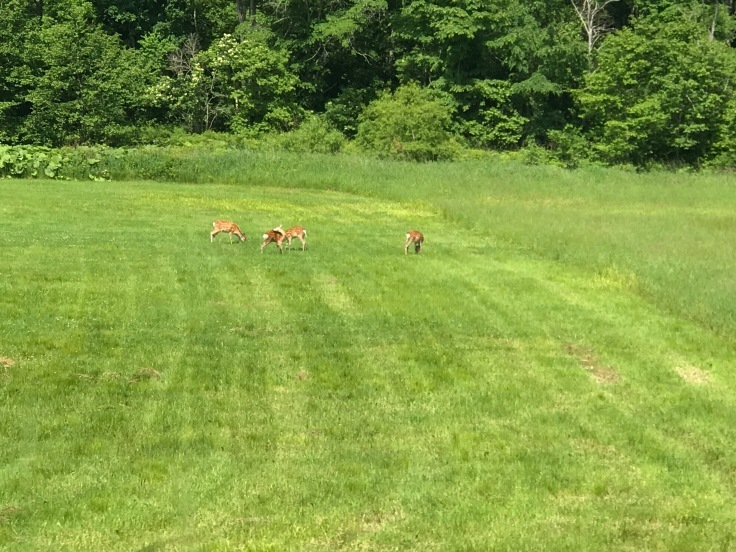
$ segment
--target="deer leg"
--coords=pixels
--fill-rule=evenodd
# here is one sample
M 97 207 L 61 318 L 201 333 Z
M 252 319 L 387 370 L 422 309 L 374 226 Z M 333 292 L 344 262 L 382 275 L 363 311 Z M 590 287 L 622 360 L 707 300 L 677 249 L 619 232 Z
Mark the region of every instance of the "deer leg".
M 408 248 L 411 243 L 411 239 L 407 239 L 407 242 L 405 244 L 405 255 L 408 254 Z
M 220 232 L 218 231 L 212 231 L 211 234 L 211 242 L 215 241 L 214 240 L 214 237 Z
M 273 238 L 269 236 L 264 241 L 261 246 L 261 252 L 263 252 L 263 250 L 267 245 L 271 243 L 275 243 L 280 247 L 279 243 Z

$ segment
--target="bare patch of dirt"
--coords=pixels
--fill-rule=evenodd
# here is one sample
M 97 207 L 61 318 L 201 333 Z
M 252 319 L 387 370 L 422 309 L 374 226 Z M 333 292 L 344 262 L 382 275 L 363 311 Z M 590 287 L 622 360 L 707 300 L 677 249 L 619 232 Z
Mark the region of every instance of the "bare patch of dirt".
M 21 510 L 17 505 L 13 504 L 9 504 L 0 508 L 0 523 L 8 520 Z
M 104 380 L 116 380 L 121 378 L 121 374 L 119 372 L 115 371 L 106 371 L 101 374 L 100 373 L 99 379 Z
M 121 379 L 122 375 L 118 372 L 114 371 L 106 371 L 99 374 L 91 374 L 79 373 L 73 374 L 81 381 L 96 382 L 107 381 L 115 381 Z
M 571 343 L 567 343 L 566 348 L 567 352 L 576 359 L 579 363 L 590 375 L 598 384 L 608 384 L 620 381 L 621 377 L 615 369 L 602 363 L 594 351 L 590 348 L 579 344 Z
M 400 508 L 396 508 L 388 511 L 381 511 L 363 514 L 361 521 L 361 530 L 368 532 L 378 532 L 383 530 L 388 526 L 395 524 L 404 520 L 405 516 L 404 512 Z
M 16 364 L 15 360 L 11 358 L 2 356 L 0 356 L 0 366 L 1 366 L 6 369 L 10 368 Z
M 309 373 L 305 370 L 301 370 L 296 374 L 296 378 L 300 380 L 305 380 L 309 378 Z
M 696 385 L 702 385 L 710 383 L 711 379 L 710 374 L 692 365 L 677 366 L 675 370 L 678 374 L 685 382 Z
M 161 378 L 161 373 L 154 369 L 149 367 L 145 367 L 139 369 L 130 375 L 116 371 L 106 371 L 99 374 L 86 374 L 80 373 L 74 374 L 79 380 L 96 383 L 105 382 L 125 382 L 127 377 L 127 382 L 132 384 L 137 382 L 146 381 L 157 380 Z
M 131 377 L 130 381 L 133 382 L 157 380 L 161 378 L 161 373 L 154 369 L 149 367 L 139 369 L 136 373 L 134 373 Z

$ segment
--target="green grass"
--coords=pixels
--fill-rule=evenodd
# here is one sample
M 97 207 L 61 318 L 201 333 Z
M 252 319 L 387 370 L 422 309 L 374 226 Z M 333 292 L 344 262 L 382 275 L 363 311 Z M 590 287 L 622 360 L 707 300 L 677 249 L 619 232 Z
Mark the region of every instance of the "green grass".
M 573 173 L 477 163 L 418 166 L 346 161 L 318 157 L 261 159 L 239 184 L 213 184 L 2 182 L 0 190 L 0 547 L 12 550 L 727 550 L 734 547 L 736 480 L 733 303 L 734 190 L 718 178 L 681 177 L 676 183 L 622 173 Z M 279 253 L 272 244 L 259 254 L 260 233 L 278 224 L 306 226 L 309 250 Z M 211 220 L 235 219 L 249 239 L 231 246 L 225 234 L 209 242 Z M 427 236 L 423 254 L 403 256 L 404 231 L 417 227 Z
M 546 259 L 572 264 L 623 284 L 661 308 L 693 320 L 729 338 L 736 333 L 736 279 L 732 277 L 736 252 L 736 199 L 732 175 L 656 173 L 638 174 L 602 168 L 570 171 L 543 166 L 525 166 L 493 156 L 462 163 L 440 163 L 420 165 L 381 162 L 362 157 L 310 155 L 229 150 L 216 151 L 187 148 L 141 148 L 119 158 L 111 157 L 106 170 L 118 180 L 151 178 L 174 182 L 223 183 L 256 186 L 338 191 L 399 202 L 410 208 L 428 206 L 441 212 L 446 220 Z

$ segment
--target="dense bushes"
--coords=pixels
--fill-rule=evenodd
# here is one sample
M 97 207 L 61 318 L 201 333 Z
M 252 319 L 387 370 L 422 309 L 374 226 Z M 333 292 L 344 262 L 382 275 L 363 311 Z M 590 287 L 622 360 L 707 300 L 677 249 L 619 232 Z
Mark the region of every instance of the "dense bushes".
M 311 153 L 322 153 L 329 154 L 336 153 L 342 150 L 347 142 L 343 134 L 331 127 L 329 123 L 323 118 L 315 115 L 309 115 L 297 129 L 286 133 L 273 135 L 263 143 L 269 144 L 277 149 L 294 152 Z
M 452 122 L 450 110 L 437 93 L 427 88 L 422 88 L 415 84 L 410 84 L 399 88 L 393 93 L 386 93 L 367 106 L 360 118 L 356 141 L 359 147 L 384 157 L 416 161 L 429 161 L 451 159 L 457 155 L 458 145 L 451 132 Z

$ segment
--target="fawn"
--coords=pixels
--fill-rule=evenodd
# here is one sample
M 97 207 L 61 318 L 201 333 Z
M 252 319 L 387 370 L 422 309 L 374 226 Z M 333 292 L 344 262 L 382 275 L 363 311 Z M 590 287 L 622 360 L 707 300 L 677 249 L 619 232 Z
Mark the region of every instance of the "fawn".
M 263 234 L 263 242 L 260 247 L 261 253 L 262 253 L 265 246 L 272 242 L 276 244 L 282 254 L 283 254 L 282 242 L 285 238 L 285 234 L 280 224 L 279 226 L 273 229 L 269 230 Z
M 212 223 L 213 227 L 213 231 L 211 233 L 211 243 L 216 235 L 222 232 L 229 232 L 230 242 L 232 245 L 232 235 L 235 234 L 239 237 L 241 241 L 246 241 L 246 236 L 242 232 L 238 226 L 238 225 L 232 222 L 224 220 L 216 220 Z
M 306 241 L 307 233 L 305 228 L 301 226 L 295 226 L 290 228 L 284 232 L 284 236 L 287 241 L 288 249 L 291 250 L 291 242 L 293 238 L 298 238 L 302 243 L 302 250 L 305 251 L 306 247 Z
M 424 237 L 422 233 L 416 230 L 411 230 L 406 233 L 405 255 L 408 254 L 408 249 L 411 244 L 414 243 L 415 253 L 419 253 L 423 243 Z

